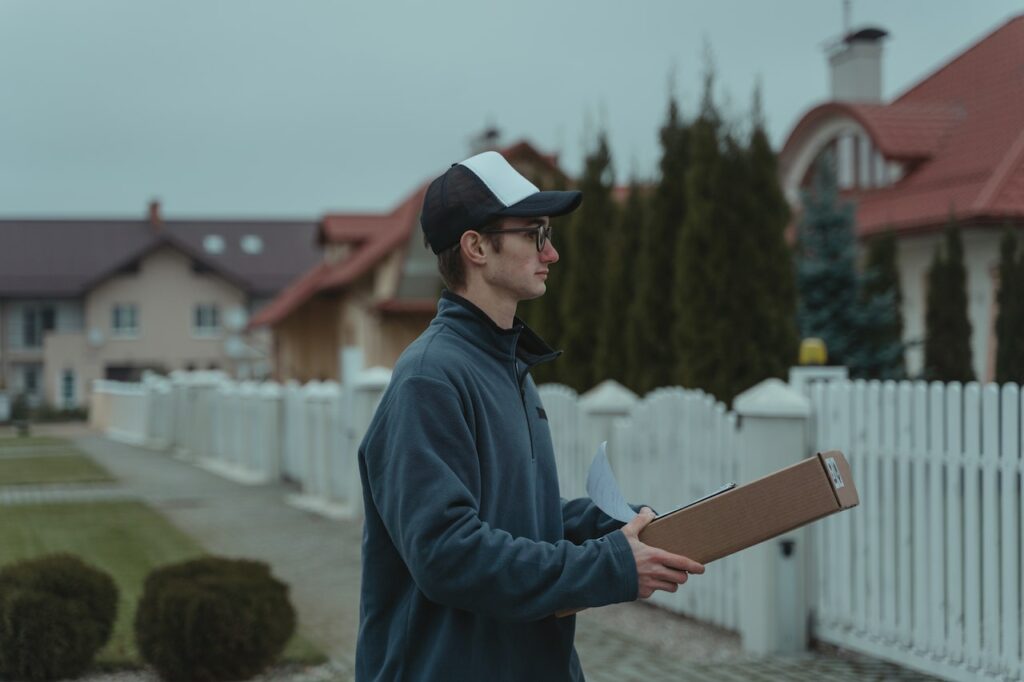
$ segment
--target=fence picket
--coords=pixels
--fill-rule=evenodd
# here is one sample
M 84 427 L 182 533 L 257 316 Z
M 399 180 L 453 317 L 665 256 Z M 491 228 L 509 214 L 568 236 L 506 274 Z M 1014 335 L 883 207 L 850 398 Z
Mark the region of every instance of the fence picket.
M 962 545 L 963 523 L 962 519 L 963 499 L 962 485 L 964 465 L 961 424 L 963 411 L 961 387 L 959 383 L 952 383 L 947 386 L 945 412 L 947 477 L 946 484 L 947 523 L 946 528 L 947 610 L 946 620 L 948 655 L 951 662 L 958 663 L 963 660 L 964 613 L 963 558 Z
M 928 561 L 927 542 L 928 538 L 926 512 L 927 478 L 927 385 L 923 382 L 915 382 L 913 389 L 914 397 L 912 463 L 912 473 L 913 491 L 912 496 L 913 534 L 912 538 L 914 575 L 913 594 L 914 612 L 913 641 L 915 650 L 922 653 L 927 650 L 929 637 L 928 608 L 928 596 L 930 592 L 931 576 Z
M 979 384 L 972 382 L 965 387 L 964 402 L 964 531 L 963 536 L 965 624 L 965 655 L 968 669 L 979 670 L 982 665 L 982 628 L 981 617 L 982 587 L 981 566 L 982 557 L 980 492 L 981 480 L 981 398 Z
M 879 512 L 882 542 L 880 588 L 882 603 L 882 630 L 886 638 L 895 638 L 897 630 L 896 616 L 898 560 L 896 538 L 896 524 L 898 518 L 896 488 L 896 431 L 897 415 L 896 384 L 890 380 L 883 385 L 882 392 L 880 463 L 882 493 L 879 504 Z
M 930 649 L 933 656 L 942 657 L 945 652 L 945 617 L 947 605 L 946 590 L 946 567 L 944 551 L 945 524 L 944 513 L 944 464 L 946 447 L 945 438 L 945 385 L 941 382 L 932 382 L 929 387 L 929 440 L 927 450 L 929 512 L 927 516 L 929 563 L 931 571 L 927 619 L 930 625 Z
M 998 476 L 999 471 L 998 408 L 999 393 L 996 385 L 987 383 L 982 390 L 983 419 L 982 440 L 982 484 L 983 488 L 982 527 L 982 562 L 983 572 L 982 591 L 984 667 L 993 675 L 1001 670 L 1000 640 L 1000 619 L 999 510 L 999 499 Z
M 1002 608 L 1001 642 L 1004 668 L 1008 675 L 1015 678 L 1020 676 L 1019 614 L 1017 609 L 1007 607 L 1018 604 L 1019 568 L 1019 534 L 1018 493 L 1019 459 L 1018 448 L 1019 426 L 1017 422 L 1019 393 L 1017 385 L 1007 384 L 1002 387 L 1000 399 L 1001 413 L 1000 426 L 1001 436 L 1000 440 L 1001 520 L 1000 524 L 1001 532 L 1000 550 L 1002 562 L 1001 571 L 1001 590 L 1000 601 Z

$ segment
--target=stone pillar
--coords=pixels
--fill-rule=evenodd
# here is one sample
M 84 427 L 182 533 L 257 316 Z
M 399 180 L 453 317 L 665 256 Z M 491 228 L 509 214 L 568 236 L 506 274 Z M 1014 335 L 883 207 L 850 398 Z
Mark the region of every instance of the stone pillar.
M 809 604 L 807 594 L 809 550 L 807 528 L 800 528 L 739 553 L 741 595 L 740 632 L 744 650 L 761 655 L 798 653 L 807 649 Z M 750 482 L 806 458 L 805 427 L 810 411 L 809 400 L 779 379 L 767 379 L 735 398 L 734 407 L 741 421 L 740 444 L 740 483 Z

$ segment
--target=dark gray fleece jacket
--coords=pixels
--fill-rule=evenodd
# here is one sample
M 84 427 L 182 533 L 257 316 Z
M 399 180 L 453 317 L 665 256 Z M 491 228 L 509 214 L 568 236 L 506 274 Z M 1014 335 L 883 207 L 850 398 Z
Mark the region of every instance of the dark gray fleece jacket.
M 472 303 L 445 291 L 429 328 L 402 354 L 358 453 L 365 508 L 362 581 L 356 679 L 362 681 L 563 681 L 584 679 L 573 645 L 575 617 L 555 618 L 555 611 L 634 600 L 638 589 L 635 562 L 620 523 L 601 513 L 588 498 L 566 501 L 560 498 L 549 426 L 528 368 L 558 355 L 517 319 L 513 330 L 503 330 Z

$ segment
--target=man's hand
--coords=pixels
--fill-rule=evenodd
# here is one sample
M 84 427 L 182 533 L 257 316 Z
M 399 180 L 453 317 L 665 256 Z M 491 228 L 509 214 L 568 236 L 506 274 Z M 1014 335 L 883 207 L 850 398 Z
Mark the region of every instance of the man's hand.
M 622 528 L 632 550 L 637 568 L 639 588 L 639 598 L 649 598 L 657 589 L 675 593 L 677 586 L 687 581 L 689 573 L 701 574 L 705 571 L 703 565 L 686 557 L 668 552 L 642 543 L 638 538 L 640 532 L 656 517 L 649 507 L 644 507 L 636 517 Z

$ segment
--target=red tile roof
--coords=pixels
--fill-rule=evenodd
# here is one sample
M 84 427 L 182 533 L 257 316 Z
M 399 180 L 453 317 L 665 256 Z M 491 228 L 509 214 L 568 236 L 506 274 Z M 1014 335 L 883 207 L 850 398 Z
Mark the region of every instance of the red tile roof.
M 317 293 L 336 291 L 349 285 L 369 272 L 388 255 L 410 239 L 412 231 L 418 228 L 420 211 L 428 183 L 420 186 L 390 212 L 385 214 L 328 214 L 320 223 L 318 240 L 320 244 L 349 244 L 352 250 L 344 259 L 334 263 L 320 263 L 291 284 L 274 300 L 255 315 L 250 322 L 250 327 L 278 324 Z M 557 156 L 542 154 L 525 140 L 498 151 L 509 159 L 529 158 L 544 164 L 564 177 L 564 173 L 557 165 Z M 376 307 L 379 311 L 395 314 L 424 312 L 424 302 L 419 300 L 409 301 L 391 299 L 378 303 Z M 430 311 L 436 307 L 436 302 L 430 302 Z
M 892 186 L 850 194 L 857 204 L 857 223 L 862 236 L 891 227 L 901 232 L 942 227 L 953 213 L 959 221 L 998 222 L 1011 217 L 1024 219 L 1024 14 L 1010 20 L 885 106 L 830 101 L 808 112 L 792 131 L 782 151 L 783 158 L 803 143 L 819 122 L 840 112 L 860 122 L 885 158 L 909 162 L 907 176 Z

